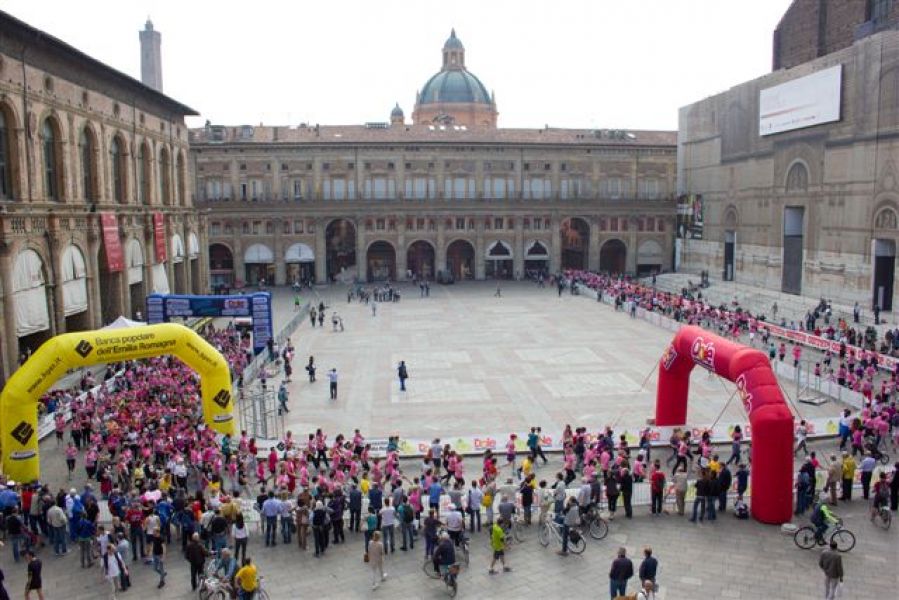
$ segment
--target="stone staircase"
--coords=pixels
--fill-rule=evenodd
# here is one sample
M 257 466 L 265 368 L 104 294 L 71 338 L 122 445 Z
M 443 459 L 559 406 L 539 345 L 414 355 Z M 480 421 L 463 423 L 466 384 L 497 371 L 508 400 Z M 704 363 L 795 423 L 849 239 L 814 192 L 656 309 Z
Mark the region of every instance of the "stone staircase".
M 806 313 L 817 305 L 820 299 L 783 293 L 779 291 L 761 288 L 735 282 L 728 282 L 709 276 L 710 287 L 701 290 L 704 300 L 715 305 L 724 304 L 730 308 L 735 300 L 739 306 L 755 314 L 763 314 L 772 321 L 772 307 L 776 301 L 778 308 L 776 322 L 780 323 L 781 318 L 785 319 L 788 325 L 792 321 L 798 324 L 804 323 Z M 680 293 L 682 289 L 689 286 L 689 282 L 696 284 L 701 280 L 699 274 L 679 272 L 657 275 L 656 288 L 669 293 Z M 852 326 L 853 306 L 831 302 L 832 316 L 831 323 L 836 323 L 841 316 Z M 888 328 L 896 327 L 897 319 L 895 313 L 881 313 L 881 324 L 874 327 L 878 330 L 879 338 Z M 874 326 L 873 312 L 862 306 L 860 327 Z M 651 278 L 643 278 L 644 283 L 651 284 Z

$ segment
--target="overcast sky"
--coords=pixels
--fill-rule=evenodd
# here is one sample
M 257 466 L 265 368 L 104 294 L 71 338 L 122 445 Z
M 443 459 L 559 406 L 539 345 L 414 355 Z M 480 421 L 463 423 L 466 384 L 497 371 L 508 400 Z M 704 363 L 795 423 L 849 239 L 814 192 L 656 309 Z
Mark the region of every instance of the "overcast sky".
M 149 14 L 162 37 L 164 92 L 202 113 L 195 126 L 207 119 L 220 124 L 347 124 L 387 120 L 394 103 L 398 101 L 410 120 L 416 92 L 441 65 L 441 48 L 453 26 L 465 46 L 467 67 L 497 96 L 500 127 L 579 127 L 649 129 L 676 129 L 678 108 L 770 71 L 772 32 L 790 0 L 383 0 L 255 1 L 93 0 L 64 1 L 0 0 L 2 9 L 126 73 L 140 77 L 138 32 Z

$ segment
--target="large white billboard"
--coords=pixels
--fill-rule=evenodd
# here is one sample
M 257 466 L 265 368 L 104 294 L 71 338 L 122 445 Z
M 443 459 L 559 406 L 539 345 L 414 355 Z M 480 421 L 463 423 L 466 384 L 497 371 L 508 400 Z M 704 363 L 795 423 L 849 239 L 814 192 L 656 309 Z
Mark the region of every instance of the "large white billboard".
M 760 91 L 759 106 L 759 135 L 764 136 L 840 120 L 841 80 L 841 64 L 797 79 Z

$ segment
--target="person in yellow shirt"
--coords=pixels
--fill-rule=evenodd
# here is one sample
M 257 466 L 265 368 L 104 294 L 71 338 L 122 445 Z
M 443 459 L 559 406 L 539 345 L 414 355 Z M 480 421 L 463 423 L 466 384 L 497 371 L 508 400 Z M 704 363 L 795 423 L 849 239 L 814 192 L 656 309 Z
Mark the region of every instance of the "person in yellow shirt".
M 850 501 L 851 499 L 852 487 L 854 483 L 854 478 L 857 466 L 855 460 L 848 452 L 843 452 L 842 469 L 842 489 L 841 500 L 846 501 Z
M 527 477 L 533 473 L 533 460 L 529 455 L 525 455 L 521 465 L 519 476 L 523 479 L 527 479 Z
M 370 487 L 370 483 L 367 472 L 363 473 L 360 484 L 360 490 L 364 496 L 368 494 Z
M 716 454 L 714 454 L 709 462 L 709 469 L 717 475 L 721 472 L 722 466 L 719 459 L 719 456 Z
M 237 585 L 238 596 L 239 600 L 253 600 L 258 586 L 257 575 L 257 570 L 250 557 L 244 557 L 241 568 L 236 573 L 235 578 Z

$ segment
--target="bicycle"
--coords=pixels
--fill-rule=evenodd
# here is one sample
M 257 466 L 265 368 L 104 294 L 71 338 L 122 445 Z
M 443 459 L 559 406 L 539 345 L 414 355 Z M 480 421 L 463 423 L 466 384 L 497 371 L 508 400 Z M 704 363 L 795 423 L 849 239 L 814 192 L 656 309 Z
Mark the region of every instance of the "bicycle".
M 840 518 L 834 526 L 829 538 L 830 542 L 836 542 L 838 552 L 849 552 L 854 548 L 856 541 L 854 534 L 847 529 L 844 529 L 842 520 Z M 799 548 L 807 550 L 813 548 L 816 544 L 821 545 L 825 545 L 824 537 L 826 537 L 826 530 L 821 541 L 816 540 L 815 527 L 807 525 L 798 529 L 794 535 L 794 542 Z
M 598 540 L 602 540 L 608 535 L 609 529 L 608 522 L 600 516 L 599 510 L 596 505 L 593 505 L 584 513 L 582 521 L 587 528 L 592 538 Z
M 526 534 L 523 519 L 517 519 L 517 518 L 512 521 L 511 527 L 507 528 L 503 527 L 505 535 L 505 542 L 507 547 L 513 543 L 523 543 L 526 539 Z
M 545 547 L 549 545 L 550 541 L 554 539 L 558 544 L 562 545 L 562 526 L 547 518 L 538 534 L 538 539 L 541 545 Z M 569 551 L 575 554 L 582 554 L 586 548 L 586 543 L 583 536 L 578 528 L 572 526 L 569 530 L 569 540 L 568 547 Z
M 256 593 L 253 600 L 270 600 L 270 597 L 267 592 L 264 588 L 264 584 L 265 578 L 262 576 L 257 576 L 257 586 Z
M 435 569 L 434 563 L 432 559 L 426 557 L 423 569 L 427 576 L 433 579 L 443 579 L 448 591 L 449 597 L 455 597 L 457 593 L 457 576 L 461 569 L 461 564 L 457 562 L 449 566 L 445 574 L 441 574 L 439 569 Z
M 881 506 L 874 513 L 871 518 L 872 522 L 878 525 L 885 530 L 890 529 L 892 518 L 892 514 L 890 510 L 887 506 Z

